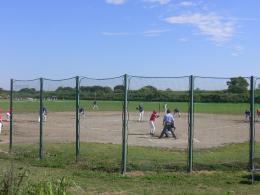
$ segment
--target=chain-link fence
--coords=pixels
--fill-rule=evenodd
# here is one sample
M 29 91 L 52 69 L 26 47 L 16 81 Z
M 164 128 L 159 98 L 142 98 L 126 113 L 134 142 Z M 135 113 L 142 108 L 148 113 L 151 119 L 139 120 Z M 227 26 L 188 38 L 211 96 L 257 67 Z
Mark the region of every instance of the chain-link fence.
M 220 78 L 196 77 L 194 83 L 194 137 L 193 141 L 194 147 L 194 170 L 226 170 L 241 169 L 245 170 L 247 168 L 249 152 L 248 148 L 249 138 L 249 132 L 250 114 L 249 93 L 249 87 L 250 81 L 246 78 Z M 238 86 L 235 82 L 240 82 L 242 86 Z
M 110 163 L 113 171 L 120 169 L 120 161 L 122 166 L 121 172 L 137 170 L 157 171 L 194 170 L 246 170 L 252 161 L 256 167 L 260 167 L 260 155 L 259 151 L 260 133 L 260 78 L 255 78 L 255 90 L 252 94 L 252 79 L 240 77 L 230 78 L 196 77 L 191 76 L 177 77 L 152 77 L 130 76 L 125 75 L 119 77 L 103 79 L 96 79 L 84 77 L 76 77 L 59 80 L 44 79 L 26 80 L 13 80 L 11 93 L 10 109 L 5 110 L 6 121 L 10 121 L 10 150 L 14 146 L 21 144 L 27 145 L 40 143 L 40 155 L 44 148 L 45 143 L 76 143 L 76 153 L 79 157 L 79 141 L 84 142 L 106 143 L 104 151 L 114 149 L 111 163 L 105 152 L 97 153 L 103 161 L 99 165 Z M 174 116 L 174 125 L 168 125 L 165 129 L 167 109 Z M 1 141 L 7 137 L 9 133 L 2 131 Z M 92 164 L 92 156 L 86 156 L 87 160 Z M 256 137 L 250 139 L 250 129 Z M 255 114 L 255 120 L 251 120 L 252 110 Z M 93 143 L 93 148 L 87 148 L 93 151 L 97 145 Z M 117 144 L 111 148 L 109 144 Z M 255 140 L 254 151 L 252 147 Z
M 128 125 L 128 160 L 127 171 L 136 170 L 186 170 L 187 158 L 188 134 L 188 122 L 189 82 L 189 77 L 163 77 L 159 78 L 153 77 L 149 77 L 129 76 L 128 103 L 128 111 L 129 116 Z M 167 121 L 164 121 L 167 112 L 175 117 L 174 126 L 167 129 L 164 128 Z M 138 146 L 158 148 L 161 150 L 150 151 L 146 149 L 148 153 L 144 153 L 133 146 Z M 162 155 L 165 151 L 161 148 L 173 149 L 171 157 Z M 137 162 L 143 162 L 138 164 Z
M 45 143 L 58 143 L 75 142 L 75 138 L 76 132 L 75 134 L 76 108 L 75 100 L 76 94 L 76 78 L 75 77 L 71 78 L 58 80 L 46 79 L 43 80 L 43 109 L 42 107 L 43 113 L 43 138 Z
M 80 79 L 80 104 L 79 108 L 80 114 L 80 134 L 81 142 L 91 142 L 111 144 L 117 144 L 118 147 L 115 147 L 114 151 L 110 151 L 113 155 L 113 159 L 109 158 L 106 153 L 97 153 L 97 155 L 102 157 L 103 161 L 98 163 L 94 162 L 96 165 L 90 167 L 95 167 L 98 169 L 98 165 L 102 166 L 104 164 L 110 164 L 112 170 L 120 170 L 121 154 L 122 134 L 122 106 L 124 98 L 124 76 L 119 77 L 102 79 L 97 79 L 84 77 Z M 92 164 L 92 157 L 88 155 L 89 164 Z M 112 162 L 118 162 L 116 165 Z M 110 148 L 108 145 L 106 149 Z
M 255 150 L 254 163 L 256 168 L 260 168 L 260 78 L 256 78 L 255 91 Z
M 40 82 L 39 78 L 34 80 L 14 80 L 13 85 L 13 109 L 6 112 L 7 121 L 9 121 L 12 113 L 13 119 L 13 142 L 14 146 L 20 144 L 28 145 L 33 144 L 37 144 L 39 141 L 39 127 L 38 118 L 39 108 L 40 86 Z

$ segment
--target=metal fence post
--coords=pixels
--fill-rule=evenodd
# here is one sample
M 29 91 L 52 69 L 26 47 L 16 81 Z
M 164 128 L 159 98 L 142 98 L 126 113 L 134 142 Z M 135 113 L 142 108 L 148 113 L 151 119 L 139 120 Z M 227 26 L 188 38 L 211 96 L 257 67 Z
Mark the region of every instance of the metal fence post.
M 253 169 L 254 165 L 254 161 L 255 143 L 255 79 L 252 75 L 250 78 L 250 147 L 249 162 L 249 166 L 250 172 Z
M 79 94 L 80 93 L 79 86 L 79 76 L 77 76 L 76 79 L 76 98 L 75 96 L 76 100 L 76 162 L 78 162 L 80 153 L 80 126 L 79 109 L 79 103 L 80 99 Z
M 128 110 L 127 105 L 128 89 L 128 76 L 126 73 L 124 76 L 124 95 L 123 112 L 123 117 L 122 138 L 122 157 L 121 170 L 121 174 L 125 174 L 126 173 L 127 155 L 127 143 L 128 133 L 127 114 Z
M 43 159 L 43 78 L 40 78 L 40 109 L 39 113 L 40 117 L 40 133 L 39 148 L 39 158 L 42 159 Z
M 10 122 L 9 131 L 9 153 L 13 152 L 12 151 L 13 135 L 13 84 L 14 82 L 12 78 L 10 81 L 10 105 L 9 109 L 10 115 L 10 119 L 9 124 Z
M 188 168 L 187 172 L 192 172 L 193 168 L 193 140 L 194 122 L 194 79 L 193 75 L 191 75 L 189 81 L 190 88 L 189 91 L 189 118 L 188 135 Z

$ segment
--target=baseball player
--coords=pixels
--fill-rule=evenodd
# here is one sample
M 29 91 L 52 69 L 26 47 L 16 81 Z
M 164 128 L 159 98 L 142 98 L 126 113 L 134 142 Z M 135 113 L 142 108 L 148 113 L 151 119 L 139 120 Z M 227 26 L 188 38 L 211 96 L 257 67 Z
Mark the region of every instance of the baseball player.
M 85 112 L 84 108 L 80 107 L 82 108 L 79 108 L 79 113 L 81 116 L 85 116 Z
M 165 103 L 164 106 L 164 113 L 167 114 L 167 109 L 168 111 L 167 104 L 168 103 Z
M 93 110 L 96 110 L 94 109 L 98 110 L 99 108 L 97 104 L 97 101 L 95 99 L 93 102 Z
M 257 108 L 256 112 L 257 116 L 257 121 L 259 121 L 260 119 L 260 108 Z
M 178 108 L 175 108 L 174 111 L 174 117 L 178 116 L 179 119 L 181 115 L 181 114 Z
M 245 111 L 245 120 L 248 121 L 250 120 L 250 115 L 251 115 L 249 110 L 247 108 Z
M 42 109 L 42 117 L 44 122 L 48 121 L 47 120 L 47 109 L 48 108 L 44 107 Z M 38 121 L 39 123 L 40 121 L 40 115 Z
M 160 117 L 159 116 L 155 110 L 154 110 L 151 115 L 150 118 L 149 122 L 150 126 L 150 135 L 153 135 L 151 136 L 155 135 L 155 123 L 154 125 L 156 118 Z
M 172 135 L 172 137 L 176 139 L 176 136 L 173 130 L 171 129 L 174 129 L 175 131 L 176 128 L 174 124 L 174 119 L 173 115 L 172 115 L 170 110 L 168 108 L 167 113 L 164 117 L 163 120 L 163 125 L 164 127 L 162 131 L 160 137 L 159 135 L 159 139 L 163 137 L 165 135 L 167 137 L 169 137 L 169 131 Z
M 1 134 L 3 126 L 3 118 L 1 112 L 0 114 L 0 134 Z
M 7 121 L 10 121 L 10 119 L 12 111 L 10 109 L 6 114 Z
M 144 111 L 144 109 L 143 104 L 139 104 L 138 107 L 135 108 L 139 111 L 139 117 L 138 121 L 140 122 L 143 121 Z

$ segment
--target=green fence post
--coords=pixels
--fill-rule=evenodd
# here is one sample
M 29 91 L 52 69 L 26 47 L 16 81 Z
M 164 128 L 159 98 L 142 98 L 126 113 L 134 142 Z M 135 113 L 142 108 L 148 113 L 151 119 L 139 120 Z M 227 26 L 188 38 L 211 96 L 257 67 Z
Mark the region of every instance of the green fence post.
M 189 117 L 188 134 L 188 168 L 187 172 L 192 172 L 193 168 L 193 140 L 194 122 L 194 79 L 193 75 L 191 75 L 189 81 L 190 88 L 189 91 Z
M 43 78 L 40 78 L 40 109 L 39 113 L 40 117 L 40 133 L 39 148 L 39 158 L 42 159 L 43 159 Z
M 10 119 L 9 124 L 10 122 L 9 129 L 9 153 L 13 152 L 12 151 L 13 135 L 13 84 L 14 82 L 12 78 L 10 81 L 10 105 L 9 109 L 10 115 Z
M 75 96 L 76 100 L 76 162 L 78 162 L 80 153 L 80 123 L 79 119 L 80 121 L 79 114 L 79 103 L 80 99 L 79 94 L 80 93 L 79 90 L 79 76 L 77 76 L 76 79 L 76 98 Z
M 124 95 L 123 112 L 123 117 L 122 138 L 122 157 L 121 170 L 121 174 L 125 174 L 126 173 L 127 155 L 127 146 L 128 130 L 127 117 L 128 107 L 127 103 L 128 91 L 128 76 L 126 73 L 124 76 Z
M 250 79 L 250 147 L 249 162 L 249 166 L 250 172 L 253 168 L 254 164 L 253 165 L 254 161 L 255 143 L 255 80 L 253 76 L 251 76 Z

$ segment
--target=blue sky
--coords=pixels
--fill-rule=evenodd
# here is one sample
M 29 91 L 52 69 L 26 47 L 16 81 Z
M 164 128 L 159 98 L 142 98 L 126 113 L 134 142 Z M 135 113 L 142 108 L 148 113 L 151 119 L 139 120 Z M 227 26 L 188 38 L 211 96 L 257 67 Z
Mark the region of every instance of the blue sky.
M 260 47 L 260 14 L 259 10 L 260 0 L 239 1 L 235 0 L 189 0 L 97 0 L 93 1 L 79 0 L 74 1 L 70 0 L 0 0 L 0 64 L 1 70 L 0 87 L 8 88 L 10 78 L 21 79 L 30 79 L 40 77 L 44 77 L 56 79 L 78 75 L 98 78 L 116 76 L 126 73 L 134 75 L 153 76 L 179 76 L 191 74 L 205 76 L 223 76 L 221 77 L 260 75 L 259 51 Z

